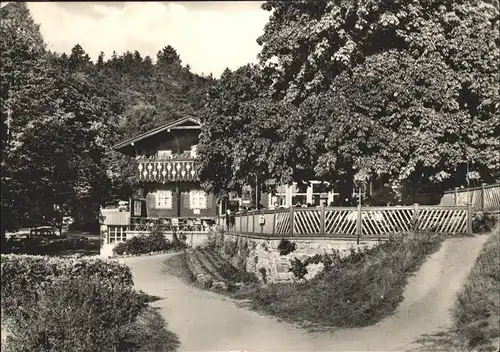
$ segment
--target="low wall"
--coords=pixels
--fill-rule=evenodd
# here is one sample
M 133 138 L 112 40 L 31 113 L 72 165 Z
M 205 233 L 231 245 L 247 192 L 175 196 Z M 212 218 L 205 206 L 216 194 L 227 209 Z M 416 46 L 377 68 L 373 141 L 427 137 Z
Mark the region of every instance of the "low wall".
M 210 234 L 206 245 L 214 250 L 220 255 L 226 258 L 235 266 L 248 272 L 256 274 L 261 281 L 274 282 L 278 282 L 295 281 L 295 276 L 288 270 L 291 267 L 290 260 L 297 258 L 302 261 L 317 254 L 331 254 L 337 252 L 344 256 L 350 255 L 352 249 L 363 248 L 370 248 L 380 243 L 378 240 L 365 240 L 357 244 L 356 239 L 320 238 L 286 238 L 291 242 L 296 243 L 296 250 L 286 255 L 280 255 L 278 248 L 281 238 L 274 238 L 272 239 L 225 233 L 219 234 Z M 305 277 L 306 280 L 311 279 L 323 269 L 323 263 L 317 264 L 309 264 L 307 267 L 308 273 Z

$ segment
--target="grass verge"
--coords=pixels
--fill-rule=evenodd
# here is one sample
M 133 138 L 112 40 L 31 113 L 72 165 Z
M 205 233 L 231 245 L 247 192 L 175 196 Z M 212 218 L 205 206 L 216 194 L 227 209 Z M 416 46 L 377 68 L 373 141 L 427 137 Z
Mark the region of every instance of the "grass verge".
M 489 219 L 490 224 L 484 229 L 489 230 L 489 238 L 479 255 L 464 284 L 458 294 L 452 312 L 453 325 L 451 329 L 431 335 L 422 336 L 417 342 L 414 352 L 455 351 L 459 352 L 478 351 L 500 351 L 500 272 L 499 268 L 500 258 L 500 241 L 499 226 L 494 226 L 496 222 Z
M 500 259 L 500 238 L 498 226 L 489 236 L 490 237 L 477 259 L 464 285 L 458 295 L 453 311 L 453 320 L 457 335 L 467 349 L 471 349 L 485 351 L 498 351 L 500 343 L 500 294 L 500 271 L 499 267 Z
M 189 284 L 193 284 L 196 280 L 193 274 L 187 265 L 186 252 L 181 252 L 177 254 L 170 256 L 164 260 L 163 265 L 164 263 L 164 269 L 167 273 L 177 277 Z
M 302 323 L 334 327 L 352 327 L 372 325 L 386 316 L 392 314 L 402 300 L 402 294 L 408 278 L 420 266 L 427 256 L 439 249 L 441 242 L 440 237 L 427 234 L 409 235 L 401 240 L 393 240 L 333 263 L 331 269 L 324 271 L 311 280 L 297 283 L 286 283 L 270 284 L 264 287 L 257 287 L 234 293 L 233 298 L 250 300 L 250 307 L 258 311 L 295 323 Z
M 232 292 L 246 285 L 253 285 L 257 284 L 258 280 L 256 276 L 240 270 L 235 267 L 225 259 L 211 250 L 207 249 L 191 249 L 177 255 L 168 258 L 164 261 L 165 271 L 172 275 L 179 277 L 184 281 L 200 288 L 211 289 L 220 293 Z

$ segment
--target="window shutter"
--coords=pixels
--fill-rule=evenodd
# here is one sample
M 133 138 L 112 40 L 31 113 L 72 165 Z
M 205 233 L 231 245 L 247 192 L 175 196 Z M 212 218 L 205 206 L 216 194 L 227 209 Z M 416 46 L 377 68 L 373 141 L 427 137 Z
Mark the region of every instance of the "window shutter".
M 182 204 L 180 205 L 184 208 L 189 209 L 191 204 L 190 193 L 186 192 L 184 192 L 181 194 L 182 200 Z
M 194 191 L 190 191 L 189 194 L 189 207 L 190 209 L 194 209 L 195 208 L 194 205 Z
M 146 200 L 142 200 L 140 201 L 141 209 L 141 215 L 142 217 L 146 217 L 148 216 L 147 211 L 147 204 Z

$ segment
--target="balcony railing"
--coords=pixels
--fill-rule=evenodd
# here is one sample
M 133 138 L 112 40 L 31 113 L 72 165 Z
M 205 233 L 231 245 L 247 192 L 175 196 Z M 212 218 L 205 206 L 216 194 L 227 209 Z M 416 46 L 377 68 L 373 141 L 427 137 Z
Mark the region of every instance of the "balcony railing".
M 140 181 L 149 182 L 159 182 L 182 181 L 198 181 L 198 173 L 197 169 L 198 165 L 196 158 L 176 157 L 172 157 L 170 158 L 151 158 L 137 159 L 137 165 Z

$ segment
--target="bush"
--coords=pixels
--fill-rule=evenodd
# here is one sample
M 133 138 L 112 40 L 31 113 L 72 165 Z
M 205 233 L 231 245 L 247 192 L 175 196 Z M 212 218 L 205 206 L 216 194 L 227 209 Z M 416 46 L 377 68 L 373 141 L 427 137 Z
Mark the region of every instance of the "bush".
M 97 279 L 110 286 L 118 284 L 130 287 L 134 286 L 133 285 L 132 275 L 129 267 L 114 261 L 107 261 L 96 258 L 60 258 L 41 256 L 17 255 L 0 255 L 1 269 L 1 304 L 2 312 L 8 315 L 13 309 L 27 300 L 31 300 L 36 299 L 39 289 L 45 287 L 49 286 L 58 278 L 78 279 L 84 281 L 92 278 Z
M 116 255 L 120 255 L 127 254 L 134 255 L 171 250 L 182 250 L 187 248 L 186 239 L 187 239 L 186 235 L 182 233 L 178 234 L 174 233 L 172 242 L 167 240 L 162 232 L 155 230 L 153 230 L 151 234 L 132 237 L 124 242 L 118 243 L 113 249 L 113 253 Z
M 310 264 L 316 264 L 323 263 L 325 271 L 331 270 L 334 261 L 338 263 L 342 263 L 342 259 L 337 251 L 335 253 L 331 255 L 326 254 L 317 254 L 304 260 L 304 262 L 296 258 L 290 261 L 291 267 L 289 271 L 293 273 L 296 278 L 301 279 L 305 277 L 308 272 L 307 267 Z M 357 257 L 361 252 L 357 251 L 351 249 L 351 256 Z
M 65 278 L 56 280 L 39 292 L 38 298 L 18 308 L 18 312 L 11 318 L 10 335 L 7 339 L 7 351 L 68 351 L 81 352 L 125 350 L 119 347 L 124 344 L 125 328 L 134 322 L 139 313 L 147 306 L 146 296 L 136 293 L 130 286 L 118 284 L 111 286 L 94 279 L 83 280 L 72 278 Z
M 133 255 L 142 254 L 153 252 L 157 252 L 167 250 L 172 247 L 170 241 L 166 240 L 164 235 L 161 233 L 153 233 L 149 235 L 142 235 L 130 238 L 124 242 L 118 244 L 113 248 L 113 252 L 118 255 L 129 254 Z
M 294 242 L 292 242 L 286 239 L 282 239 L 279 244 L 277 248 L 282 256 L 287 255 L 290 253 L 294 252 L 296 249 L 296 243 Z
M 261 274 L 262 280 L 264 284 L 267 284 L 267 272 L 266 268 L 262 267 L 258 269 Z
M 307 264 L 302 262 L 302 261 L 297 258 L 295 258 L 290 261 L 292 267 L 288 270 L 293 273 L 295 277 L 299 279 L 303 279 L 306 274 L 308 273 L 307 268 L 306 269 Z
M 187 248 L 188 248 L 188 246 L 186 242 L 187 238 L 187 237 L 184 233 L 180 233 L 178 234 L 174 232 L 173 236 L 173 240 L 171 244 L 171 248 L 175 250 L 183 250 Z
M 225 240 L 224 247 L 224 254 L 229 257 L 235 257 L 238 252 L 238 242 L 235 240 L 229 239 L 229 238 Z
M 480 215 L 478 215 L 473 219 L 472 226 L 473 233 L 486 233 L 491 232 L 495 225 L 497 221 L 497 217 L 494 215 L 488 213 L 484 213 Z

